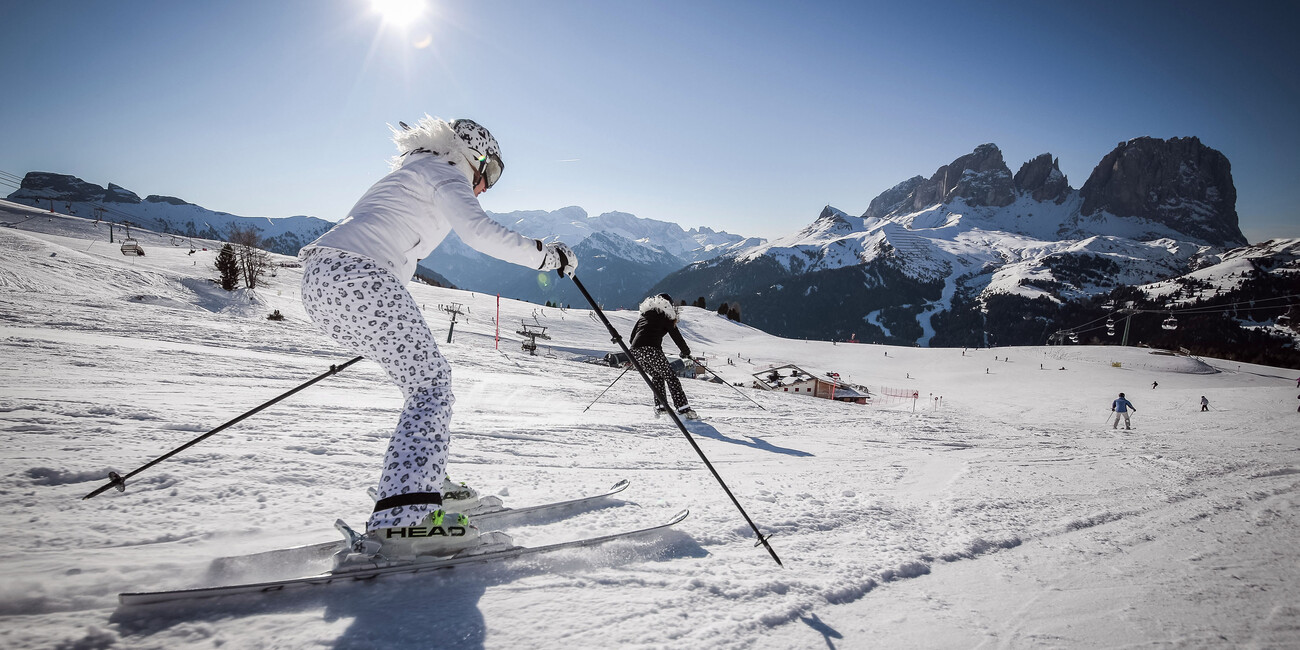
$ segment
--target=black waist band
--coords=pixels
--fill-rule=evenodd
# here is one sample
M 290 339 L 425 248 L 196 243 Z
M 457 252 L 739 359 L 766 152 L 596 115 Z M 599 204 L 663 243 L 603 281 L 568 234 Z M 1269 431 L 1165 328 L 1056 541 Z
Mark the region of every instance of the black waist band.
M 423 504 L 431 504 L 442 505 L 443 501 L 441 494 L 436 492 L 415 492 L 396 495 L 377 500 L 373 512 L 377 512 L 403 506 Z

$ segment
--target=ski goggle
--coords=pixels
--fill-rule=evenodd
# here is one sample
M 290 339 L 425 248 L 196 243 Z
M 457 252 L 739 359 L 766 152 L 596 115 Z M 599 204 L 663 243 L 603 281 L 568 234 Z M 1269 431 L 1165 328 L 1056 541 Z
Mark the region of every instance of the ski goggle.
M 498 156 L 492 154 L 484 155 L 480 154 L 478 158 L 479 165 L 478 172 L 486 181 L 486 187 L 489 188 L 493 187 L 499 179 L 503 171 L 504 165 Z

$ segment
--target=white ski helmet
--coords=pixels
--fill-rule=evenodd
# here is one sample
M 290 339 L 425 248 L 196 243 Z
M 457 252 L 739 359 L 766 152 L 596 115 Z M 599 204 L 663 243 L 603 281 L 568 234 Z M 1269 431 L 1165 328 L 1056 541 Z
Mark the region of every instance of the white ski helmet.
M 451 123 L 452 131 L 478 156 L 473 162 L 478 165 L 478 173 L 486 179 L 486 185 L 489 189 L 499 180 L 504 168 L 498 143 L 487 129 L 470 119 L 458 119 Z

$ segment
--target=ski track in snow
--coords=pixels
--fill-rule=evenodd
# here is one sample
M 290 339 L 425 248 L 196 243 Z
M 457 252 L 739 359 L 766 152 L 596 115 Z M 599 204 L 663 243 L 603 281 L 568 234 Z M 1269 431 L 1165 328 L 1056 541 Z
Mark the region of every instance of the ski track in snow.
M 774 363 L 837 371 L 854 384 L 915 388 L 922 398 L 859 406 L 745 389 L 703 382 L 683 380 L 702 421 L 689 423 L 694 437 L 787 564 L 778 569 L 670 420 L 652 418 L 645 384 L 630 372 L 584 412 L 621 371 L 582 361 L 612 349 L 608 334 L 581 309 L 545 309 L 549 340 L 536 358 L 519 351 L 518 322 L 533 319 L 537 306 L 502 299 L 502 342 L 493 348 L 495 297 L 420 286 L 412 288 L 452 365 L 456 396 L 451 476 L 519 506 L 603 491 L 620 477 L 634 482 L 607 507 L 525 521 L 509 530 L 519 544 L 538 545 L 662 521 L 685 506 L 693 515 L 674 530 L 654 537 L 439 573 L 161 607 L 117 607 L 117 592 L 204 585 L 212 559 L 334 539 L 335 517 L 360 525 L 401 398 L 372 363 L 360 363 L 131 479 L 126 490 L 81 501 L 113 469 L 126 472 L 350 358 L 307 323 L 297 299 L 298 270 L 284 267 L 260 289 L 227 295 L 207 282 L 215 252 L 152 246 L 144 258 L 124 258 L 88 220 L 42 215 L 0 233 L 0 339 L 6 363 L 0 375 L 1 511 L 13 535 L 0 555 L 6 578 L 0 587 L 0 645 L 7 647 L 423 647 L 435 629 L 471 647 L 537 647 L 539 638 L 579 647 L 706 647 L 710 648 L 1205 645 L 1300 646 L 1300 555 L 1295 546 L 1300 470 L 1292 371 L 1113 348 L 1003 348 L 971 351 L 836 345 L 774 338 L 688 307 L 682 327 L 694 350 L 733 384 Z M 1103 420 L 1119 389 L 1138 405 L 1134 431 L 1113 430 Z M 454 301 L 472 308 L 447 345 L 445 316 L 433 306 Z M 627 334 L 636 315 L 623 310 L 608 315 Z M 33 212 L 1 203 L 8 223 Z M 1220 411 L 1198 413 L 1202 393 Z

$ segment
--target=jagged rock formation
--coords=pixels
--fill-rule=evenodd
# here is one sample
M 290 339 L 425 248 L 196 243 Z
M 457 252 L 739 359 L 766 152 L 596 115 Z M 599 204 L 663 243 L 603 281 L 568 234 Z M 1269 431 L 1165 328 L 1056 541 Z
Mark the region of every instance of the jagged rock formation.
M 1220 152 L 1204 145 L 1195 137 L 1164 139 L 1142 137 L 1121 143 L 1100 162 L 1080 190 L 1083 200 L 1081 215 L 1090 216 L 1103 212 L 1122 217 L 1138 217 L 1220 246 L 1242 246 L 1247 242 L 1240 230 L 1235 206 L 1236 192 L 1228 159 Z
M 871 201 L 866 211 L 861 216 L 865 218 L 881 218 L 899 211 L 905 204 L 911 206 L 913 193 L 920 185 L 926 182 L 925 177 L 917 175 L 885 191 Z
M 871 202 L 863 217 L 885 217 L 914 212 L 939 203 L 948 203 L 956 199 L 963 199 L 968 206 L 1008 206 L 1014 199 L 1013 176 L 1003 160 L 1001 150 L 995 144 L 982 144 L 971 153 L 960 157 L 949 164 L 942 166 L 928 179 L 917 176 L 891 188 Z
M 1054 159 L 1050 153 L 1044 153 L 1023 164 L 1013 179 L 1015 189 L 1028 194 L 1034 201 L 1051 202 L 1059 205 L 1065 201 L 1071 191 L 1068 180 L 1059 170 L 1059 159 Z

